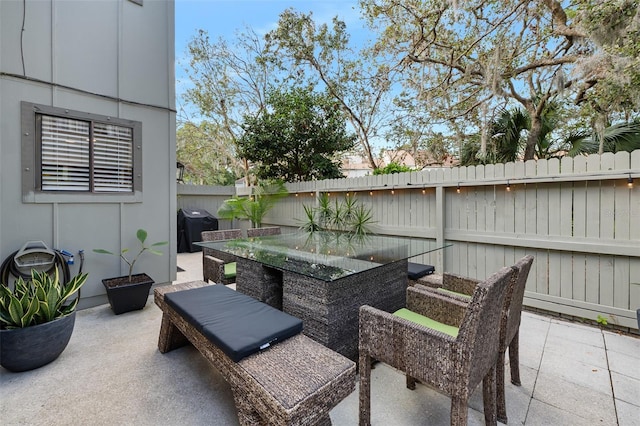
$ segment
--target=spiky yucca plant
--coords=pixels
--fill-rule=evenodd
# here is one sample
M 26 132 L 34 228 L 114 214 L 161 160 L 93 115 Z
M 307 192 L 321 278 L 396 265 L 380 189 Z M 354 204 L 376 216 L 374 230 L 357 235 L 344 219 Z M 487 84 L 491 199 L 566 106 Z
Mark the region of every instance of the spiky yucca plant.
M 10 329 L 23 328 L 49 322 L 70 314 L 75 310 L 78 302 L 78 297 L 69 302 L 68 299 L 72 296 L 83 286 L 89 274 L 85 273 L 76 276 L 66 284 L 59 282 L 57 267 L 53 276 L 46 273 L 32 270 L 31 280 L 23 280 L 21 276 L 15 283 L 13 289 L 4 284 L 0 286 L 0 325 L 2 329 Z

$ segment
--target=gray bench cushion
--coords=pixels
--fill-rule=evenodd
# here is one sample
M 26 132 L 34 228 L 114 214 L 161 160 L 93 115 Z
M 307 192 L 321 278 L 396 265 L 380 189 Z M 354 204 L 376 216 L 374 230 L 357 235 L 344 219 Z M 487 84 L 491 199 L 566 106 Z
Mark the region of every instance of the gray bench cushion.
M 229 357 L 236 362 L 277 342 L 293 336 L 301 332 L 303 328 L 302 320 L 278 310 L 251 297 L 235 291 L 222 285 L 213 285 L 204 287 L 165 294 L 165 301 L 187 321 L 225 353 Z
M 418 264 L 419 263 L 408 262 L 408 278 L 411 280 L 417 280 L 422 277 L 428 275 L 432 274 L 435 270 L 434 266 L 430 265 Z

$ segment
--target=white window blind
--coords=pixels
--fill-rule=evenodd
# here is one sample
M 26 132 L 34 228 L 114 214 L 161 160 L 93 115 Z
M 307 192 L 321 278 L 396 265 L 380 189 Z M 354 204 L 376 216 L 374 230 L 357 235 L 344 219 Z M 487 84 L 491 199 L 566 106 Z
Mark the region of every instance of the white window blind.
M 49 191 L 90 191 L 90 158 L 89 131 L 90 127 L 88 122 L 48 116 L 42 116 L 42 190 Z
M 131 128 L 111 124 L 41 115 L 41 139 L 42 191 L 77 191 L 106 193 L 107 192 L 133 192 L 133 132 Z
M 133 182 L 132 175 L 133 171 L 132 150 L 132 129 L 109 124 L 96 123 L 94 126 L 94 190 L 97 192 L 132 192 L 133 188 Z

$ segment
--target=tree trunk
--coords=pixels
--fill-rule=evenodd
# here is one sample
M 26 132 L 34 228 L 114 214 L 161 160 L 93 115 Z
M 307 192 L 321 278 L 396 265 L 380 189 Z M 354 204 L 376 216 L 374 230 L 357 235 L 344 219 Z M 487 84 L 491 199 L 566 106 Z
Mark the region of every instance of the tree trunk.
M 529 111 L 530 118 L 531 122 L 531 127 L 529 131 L 524 154 L 524 160 L 530 160 L 535 158 L 536 146 L 540 138 L 542 123 L 540 118 L 535 111 Z

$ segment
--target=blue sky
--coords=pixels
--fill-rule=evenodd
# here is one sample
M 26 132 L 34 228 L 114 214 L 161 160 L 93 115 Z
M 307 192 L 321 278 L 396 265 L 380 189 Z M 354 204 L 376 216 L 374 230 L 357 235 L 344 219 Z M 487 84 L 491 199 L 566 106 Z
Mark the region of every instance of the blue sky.
M 345 22 L 353 40 L 363 39 L 369 35 L 364 23 L 361 19 L 357 0 L 290 0 L 286 1 L 276 0 L 175 0 L 175 46 L 176 68 L 176 92 L 178 103 L 183 90 L 189 84 L 185 80 L 184 68 L 188 63 L 186 49 L 188 43 L 196 34 L 199 29 L 207 30 L 212 40 L 216 40 L 220 36 L 232 41 L 235 32 L 249 26 L 259 34 L 263 34 L 275 28 L 278 20 L 279 14 L 287 8 L 291 8 L 304 13 L 313 12 L 314 20 L 319 23 L 328 22 L 336 15 Z

